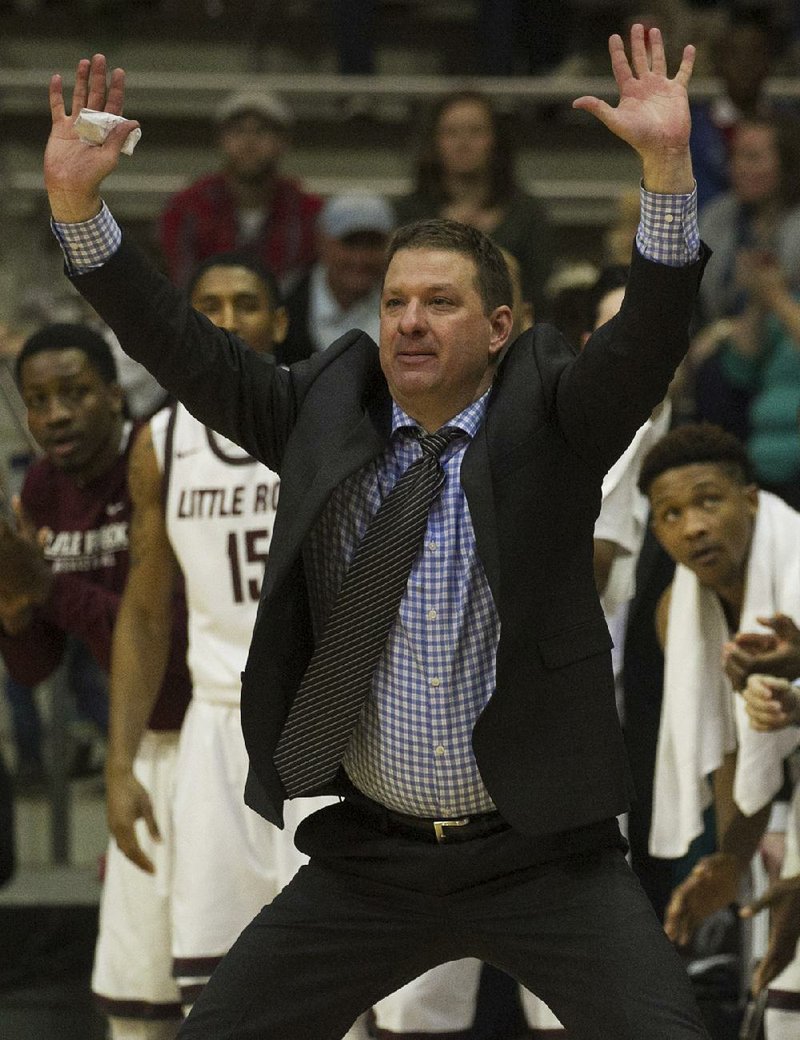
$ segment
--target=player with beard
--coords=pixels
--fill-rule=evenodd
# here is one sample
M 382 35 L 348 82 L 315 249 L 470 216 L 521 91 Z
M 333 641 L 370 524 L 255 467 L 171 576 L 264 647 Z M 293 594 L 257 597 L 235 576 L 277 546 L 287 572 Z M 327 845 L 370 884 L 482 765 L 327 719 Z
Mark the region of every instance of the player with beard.
M 223 101 L 216 114 L 219 147 L 223 162 L 220 171 L 205 175 L 174 196 L 168 203 L 160 219 L 159 238 L 171 279 L 184 287 L 198 264 L 216 253 L 243 250 L 274 274 L 285 292 L 294 286 L 316 260 L 316 218 L 322 199 L 303 191 L 296 181 L 279 173 L 280 163 L 289 146 L 292 115 L 278 98 L 260 91 L 235 94 Z

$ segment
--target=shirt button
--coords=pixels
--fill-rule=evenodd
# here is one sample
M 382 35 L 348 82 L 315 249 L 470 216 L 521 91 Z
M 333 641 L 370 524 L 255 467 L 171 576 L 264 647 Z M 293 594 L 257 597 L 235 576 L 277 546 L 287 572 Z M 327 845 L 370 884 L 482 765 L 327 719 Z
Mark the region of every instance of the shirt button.
M 429 609 L 426 614 L 427 620 L 432 621 L 437 618 L 437 613 L 435 609 Z
M 429 541 L 428 543 L 428 547 L 431 552 L 436 552 L 438 547 L 436 542 L 434 541 Z
M 438 745 L 435 749 L 435 755 L 440 757 L 445 755 L 445 749 L 442 745 Z
M 666 213 L 664 216 L 664 223 L 670 224 L 674 222 L 674 215 L 671 213 Z
M 441 684 L 441 679 L 438 677 L 433 677 L 431 681 L 431 686 L 435 687 L 433 688 L 438 688 Z

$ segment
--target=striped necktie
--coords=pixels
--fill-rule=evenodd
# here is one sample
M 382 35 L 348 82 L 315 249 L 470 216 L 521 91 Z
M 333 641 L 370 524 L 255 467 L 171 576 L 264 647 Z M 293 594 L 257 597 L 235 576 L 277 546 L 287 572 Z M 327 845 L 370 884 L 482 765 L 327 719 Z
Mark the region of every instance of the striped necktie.
M 430 507 L 442 488 L 446 476 L 439 459 L 446 445 L 462 431 L 444 427 L 435 433 L 419 436 L 422 454 L 400 477 L 372 519 L 350 565 L 320 641 L 313 654 L 285 722 L 274 756 L 275 765 L 289 798 L 313 792 L 334 777 L 372 684 L 372 677 L 398 609 L 425 532 Z

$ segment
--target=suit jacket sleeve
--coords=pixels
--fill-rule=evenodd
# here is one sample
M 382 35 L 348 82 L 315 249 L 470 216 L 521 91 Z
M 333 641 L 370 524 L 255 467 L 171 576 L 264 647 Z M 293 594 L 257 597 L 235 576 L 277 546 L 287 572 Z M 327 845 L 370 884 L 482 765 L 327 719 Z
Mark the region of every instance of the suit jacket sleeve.
M 709 254 L 704 247 L 699 260 L 685 267 L 671 267 L 644 259 L 635 250 L 623 304 L 617 316 L 594 333 L 579 356 L 560 370 L 552 398 L 556 412 L 556 420 L 572 449 L 582 457 L 597 460 L 603 471 L 607 471 L 629 444 L 635 432 L 648 418 L 653 408 L 663 400 L 675 371 L 688 350 L 690 324 L 700 279 Z
M 187 297 L 160 274 L 135 246 L 124 237 L 120 248 L 104 266 L 72 278 L 76 287 L 114 331 L 126 353 L 146 367 L 166 390 L 179 398 L 197 419 L 242 446 L 248 453 L 279 473 L 283 449 L 300 403 L 308 388 L 308 370 L 315 362 L 303 362 L 290 373 L 276 366 L 272 358 L 254 353 L 234 335 L 220 328 L 190 307 Z

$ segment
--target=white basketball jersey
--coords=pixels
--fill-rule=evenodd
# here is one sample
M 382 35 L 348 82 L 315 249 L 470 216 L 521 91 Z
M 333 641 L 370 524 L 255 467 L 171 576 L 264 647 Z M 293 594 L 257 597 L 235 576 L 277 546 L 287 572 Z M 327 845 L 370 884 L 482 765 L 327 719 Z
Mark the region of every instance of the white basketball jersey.
M 246 662 L 277 505 L 280 480 L 276 474 L 244 453 L 241 448 L 202 425 L 181 406 L 160 411 L 150 422 L 155 453 L 164 478 L 165 517 L 169 538 L 185 578 L 189 637 L 188 663 L 196 697 L 228 703 L 239 703 L 240 676 Z

